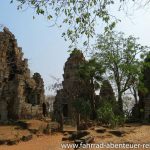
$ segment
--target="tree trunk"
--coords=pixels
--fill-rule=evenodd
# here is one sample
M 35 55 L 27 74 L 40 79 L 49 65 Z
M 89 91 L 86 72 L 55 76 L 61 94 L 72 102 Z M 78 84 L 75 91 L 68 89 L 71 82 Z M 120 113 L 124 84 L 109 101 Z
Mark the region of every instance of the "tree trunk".
M 61 113 L 60 116 L 60 130 L 63 131 L 64 120 L 63 117 L 63 113 Z
M 92 111 L 91 109 L 92 113 L 92 118 L 90 119 L 95 120 L 96 119 L 96 115 L 95 104 L 95 96 L 94 85 L 93 80 L 92 78 L 91 85 L 91 91 L 89 92 L 93 93 L 91 95 L 91 107 Z
M 137 92 L 135 88 L 133 86 L 133 93 L 135 100 L 135 104 L 138 104 Z
M 123 113 L 123 103 L 122 96 L 121 92 L 118 92 L 118 101 L 119 109 L 120 113 Z

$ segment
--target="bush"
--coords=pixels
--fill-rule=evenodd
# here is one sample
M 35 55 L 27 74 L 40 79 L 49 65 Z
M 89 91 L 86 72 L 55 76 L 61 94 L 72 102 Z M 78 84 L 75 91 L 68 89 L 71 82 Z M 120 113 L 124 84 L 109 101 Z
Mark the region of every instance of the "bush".
M 97 111 L 98 122 L 99 121 L 101 122 L 99 123 L 105 124 L 112 128 L 117 127 L 119 125 L 123 125 L 125 121 L 125 119 L 123 115 L 115 114 L 113 109 L 113 105 L 111 103 L 107 102 L 105 102 Z

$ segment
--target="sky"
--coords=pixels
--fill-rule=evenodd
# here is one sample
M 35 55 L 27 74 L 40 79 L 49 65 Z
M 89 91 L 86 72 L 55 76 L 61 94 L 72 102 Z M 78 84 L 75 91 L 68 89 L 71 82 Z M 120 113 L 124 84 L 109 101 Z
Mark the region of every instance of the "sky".
M 41 16 L 36 17 L 36 19 L 33 19 L 33 14 L 34 14 L 33 10 L 29 9 L 22 11 L 18 11 L 16 3 L 10 5 L 10 0 L 1 0 L 0 5 L 0 24 L 1 24 L 9 28 L 9 29 L 15 36 L 18 42 L 19 47 L 23 47 L 22 48 L 24 54 L 24 58 L 29 58 L 29 67 L 32 73 L 37 72 L 41 74 L 45 84 L 45 88 L 49 86 L 54 80 L 49 76 L 54 76 L 58 78 L 62 78 L 63 71 L 63 67 L 65 62 L 69 56 L 68 49 L 69 43 L 64 41 L 65 40 L 61 37 L 62 29 L 55 27 L 49 27 L 49 24 L 45 18 Z M 121 31 L 126 33 L 126 35 L 133 35 L 140 38 L 139 42 L 144 45 L 150 45 L 150 11 L 141 9 L 134 12 L 131 16 L 115 11 L 113 13 L 122 20 L 117 26 L 116 29 L 117 31 Z M 51 94 L 51 92 L 46 90 L 46 94 Z
M 33 11 L 29 9 L 25 11 L 18 11 L 15 4 L 11 4 L 10 5 L 9 0 L 1 0 L 0 5 L 0 23 L 9 28 L 9 29 L 15 36 L 17 40 L 19 47 L 23 47 L 22 48 L 24 54 L 24 58 L 28 58 L 29 60 L 29 66 L 32 73 L 35 72 L 39 72 L 42 76 L 44 80 L 45 84 L 45 87 L 47 87 L 53 82 L 50 76 L 62 77 L 63 69 L 64 62 L 65 62 L 69 54 L 67 51 L 68 49 L 68 43 L 64 41 L 64 40 L 61 36 L 62 31 L 59 29 L 55 27 L 49 27 L 49 25 L 47 21 L 42 17 L 36 17 L 36 19 L 33 19 Z M 48 93 L 47 90 L 46 93 Z

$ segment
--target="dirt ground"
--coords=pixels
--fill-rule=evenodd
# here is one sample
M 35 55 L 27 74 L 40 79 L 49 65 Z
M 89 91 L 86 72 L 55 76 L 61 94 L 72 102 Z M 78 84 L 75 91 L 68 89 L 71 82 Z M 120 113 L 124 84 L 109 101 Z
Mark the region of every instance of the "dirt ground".
M 0 142 L 5 141 L 9 141 L 11 142 L 16 141 L 20 141 L 20 140 L 23 136 L 26 137 L 32 136 L 32 132 L 39 132 L 40 135 L 40 130 L 44 129 L 44 127 L 45 129 L 47 125 L 44 121 L 36 120 L 28 120 L 26 121 L 25 122 L 26 127 L 27 125 L 26 129 L 25 129 L 20 126 L 15 124 L 13 125 L 0 125 Z
M 98 133 L 94 130 L 90 130 L 92 136 L 93 134 L 94 138 L 94 143 L 92 144 L 103 143 L 115 143 L 120 144 L 118 143 L 134 144 L 132 143 L 136 144 L 145 143 L 150 144 L 150 125 L 139 125 L 132 124 L 128 125 L 127 125 L 116 130 L 123 131 L 124 131 L 124 135 L 121 137 L 119 137 L 109 132 L 111 131 L 110 129 L 106 129 L 106 132 L 104 133 Z M 63 134 L 61 133 L 54 133 L 56 134 L 45 136 L 47 135 L 42 135 L 38 137 L 36 136 L 33 137 L 33 139 L 27 142 L 21 142 L 16 145 L 9 146 L 5 145 L 0 146 L 0 150 L 62 150 L 61 144 L 63 143 L 65 144 L 70 142 L 64 141 L 62 141 Z M 85 147 L 81 149 L 85 149 L 94 150 L 101 148 L 85 148 Z M 146 148 L 140 147 L 139 150 L 146 149 L 150 149 L 150 147 L 148 148 Z M 113 148 L 103 148 L 103 150 L 109 149 L 107 150 L 113 150 Z M 121 148 L 124 149 L 129 150 L 134 148 Z M 69 150 L 73 150 L 73 148 L 66 148 Z M 122 149 L 120 148 L 115 148 L 118 149 Z

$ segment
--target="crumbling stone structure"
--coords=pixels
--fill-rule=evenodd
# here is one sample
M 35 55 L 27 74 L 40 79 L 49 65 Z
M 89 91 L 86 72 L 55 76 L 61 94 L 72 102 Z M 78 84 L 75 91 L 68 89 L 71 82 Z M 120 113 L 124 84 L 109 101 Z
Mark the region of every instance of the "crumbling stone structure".
M 115 94 L 112 87 L 111 82 L 110 84 L 109 80 L 103 80 L 102 83 L 100 90 L 99 97 L 98 101 L 96 101 L 96 109 L 101 109 L 101 107 L 102 107 L 106 104 L 108 104 L 112 106 L 112 108 L 113 112 L 117 115 L 121 114 L 120 113 L 117 101 L 116 100 Z
M 81 98 L 85 100 L 89 100 L 91 96 L 91 88 L 89 87 L 90 83 L 79 76 L 79 66 L 85 64 L 86 61 L 81 51 L 75 49 L 70 55 L 70 56 L 65 64 L 64 68 L 64 72 L 63 76 L 64 80 L 62 83 L 63 89 L 58 90 L 57 93 L 53 107 L 54 107 L 54 115 L 55 119 L 59 121 L 62 113 L 63 115 L 63 117 L 67 119 L 75 119 L 75 111 L 73 105 L 74 101 L 75 101 Z
M 22 50 L 17 44 L 17 40 L 16 40 L 14 35 L 5 27 L 4 26 L 3 32 L 0 32 L 0 121 L 5 121 L 9 119 L 29 118 L 42 115 L 42 105 L 44 102 L 44 85 L 43 80 L 40 75 L 39 73 L 35 73 L 32 78 L 31 76 L 30 78 L 30 71 L 28 67 L 28 60 L 23 58 L 23 54 Z
M 115 95 L 113 91 L 113 89 L 109 81 L 108 80 L 104 80 L 102 83 L 102 85 L 100 91 L 100 100 L 103 101 L 108 101 L 109 102 L 116 101 Z

